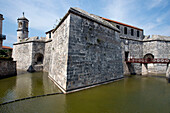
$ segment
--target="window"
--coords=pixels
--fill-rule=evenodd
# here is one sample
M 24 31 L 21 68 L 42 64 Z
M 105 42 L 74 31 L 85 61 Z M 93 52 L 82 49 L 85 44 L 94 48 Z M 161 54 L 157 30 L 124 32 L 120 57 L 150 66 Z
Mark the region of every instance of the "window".
M 131 29 L 131 36 L 134 36 L 134 31 L 135 30 Z
M 120 29 L 120 26 L 118 25 L 115 26 L 119 29 Z
M 124 34 L 127 34 L 127 27 L 124 27 Z
M 49 38 L 51 38 L 51 31 L 49 34 Z
M 137 37 L 141 36 L 140 35 L 138 30 L 137 33 Z
M 26 21 L 26 28 L 28 28 L 28 23 Z
M 22 22 L 19 22 L 18 27 L 21 28 L 22 26 Z

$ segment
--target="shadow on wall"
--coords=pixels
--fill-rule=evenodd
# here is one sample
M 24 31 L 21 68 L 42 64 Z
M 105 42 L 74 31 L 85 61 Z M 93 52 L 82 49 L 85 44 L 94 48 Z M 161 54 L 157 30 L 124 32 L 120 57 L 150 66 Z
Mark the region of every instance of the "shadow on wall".
M 135 69 L 133 65 L 131 63 L 127 63 L 127 65 L 130 75 L 136 75 Z
M 34 61 L 35 66 L 37 64 L 43 64 L 43 60 L 44 58 L 43 54 L 39 53 L 35 54 L 35 58 L 34 56 L 35 62 Z
M 27 71 L 33 73 L 31 72 L 35 72 L 35 71 L 32 65 L 30 65 Z
M 27 71 L 32 73 L 33 72 L 38 71 L 42 71 L 43 69 L 43 61 L 44 57 L 43 54 L 39 53 L 36 53 L 34 57 L 34 59 L 32 65 L 30 65 Z

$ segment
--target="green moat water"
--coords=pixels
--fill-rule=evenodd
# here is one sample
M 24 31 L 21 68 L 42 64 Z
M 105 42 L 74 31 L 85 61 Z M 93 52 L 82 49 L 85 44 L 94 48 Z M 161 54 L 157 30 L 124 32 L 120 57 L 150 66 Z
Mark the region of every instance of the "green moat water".
M 16 102 L 0 106 L 0 112 L 3 113 L 170 113 L 170 86 L 165 78 L 146 77 L 136 76 L 132 77 L 123 79 L 119 81 L 89 89 L 65 95 L 61 94 L 49 96 L 40 97 L 26 100 Z M 57 87 L 53 84 L 47 76 L 47 73 L 34 73 L 32 74 L 24 74 L 14 77 L 3 79 L 0 80 L 0 103 L 16 99 L 38 95 L 47 94 L 49 93 L 60 92 Z

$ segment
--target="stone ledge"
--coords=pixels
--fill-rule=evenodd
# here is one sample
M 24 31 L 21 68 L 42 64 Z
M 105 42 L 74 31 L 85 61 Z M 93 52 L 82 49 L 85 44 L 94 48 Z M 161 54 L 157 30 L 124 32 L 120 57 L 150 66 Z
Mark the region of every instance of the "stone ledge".
M 130 38 L 127 38 L 120 36 L 120 39 L 132 40 L 133 41 L 143 42 L 143 40 L 139 40 Z
M 108 22 L 104 20 L 103 22 L 100 21 L 96 19 L 95 18 L 88 15 L 82 12 L 81 12 L 78 10 L 74 8 L 70 8 L 69 10 L 59 23 L 56 27 L 52 32 L 53 34 L 64 21 L 70 13 L 72 13 L 76 15 L 80 16 L 89 20 L 93 20 L 92 21 L 104 26 L 118 32 L 120 32 L 120 30 L 115 27 L 111 25 L 109 24 L 111 23 L 105 24 Z
M 86 86 L 84 86 L 72 89 L 66 90 L 63 89 L 51 76 L 47 76 L 55 83 L 53 84 L 56 84 L 59 89 L 65 94 L 67 94 L 77 92 L 82 90 L 91 88 L 105 84 L 111 83 L 115 81 L 122 80 L 124 77 L 113 79 L 98 83 L 93 84 Z
M 27 41 L 16 43 L 12 44 L 15 45 L 17 45 L 22 44 L 34 42 L 43 43 L 47 43 L 52 41 L 53 40 L 43 41 L 38 40 L 40 41 L 37 40 L 35 41 Z
M 146 40 L 140 40 L 129 38 L 127 38 L 120 36 L 120 39 L 130 40 L 134 41 L 143 42 L 148 42 L 157 41 L 166 42 L 170 42 L 170 40 L 164 40 L 158 39 Z
M 164 40 L 154 39 L 152 40 L 143 40 L 143 42 L 150 42 L 155 41 L 166 42 L 170 42 L 170 40 Z

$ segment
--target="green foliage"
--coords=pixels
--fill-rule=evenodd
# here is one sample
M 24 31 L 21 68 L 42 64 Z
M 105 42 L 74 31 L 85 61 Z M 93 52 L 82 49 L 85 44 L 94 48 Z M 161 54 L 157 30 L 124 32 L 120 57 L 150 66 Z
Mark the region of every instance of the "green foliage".
M 7 50 L 0 50 L 0 58 L 11 58 L 11 53 L 12 55 L 11 51 Z
M 63 18 L 58 19 L 60 20 L 56 19 L 56 23 L 53 25 L 53 29 L 54 28 L 59 24 L 62 19 Z

